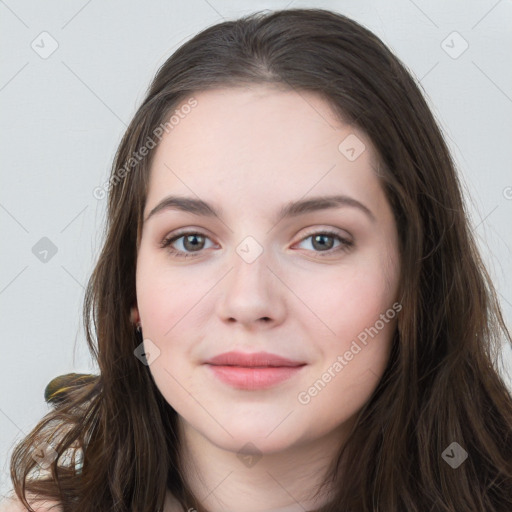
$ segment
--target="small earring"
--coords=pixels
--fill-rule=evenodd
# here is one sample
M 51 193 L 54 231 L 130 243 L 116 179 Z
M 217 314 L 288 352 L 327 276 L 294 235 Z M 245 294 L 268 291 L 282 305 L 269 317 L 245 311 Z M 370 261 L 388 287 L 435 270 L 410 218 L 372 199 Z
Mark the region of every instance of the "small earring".
M 136 325 L 136 337 L 139 343 L 141 343 L 143 340 L 142 329 L 141 324 L 139 321 Z

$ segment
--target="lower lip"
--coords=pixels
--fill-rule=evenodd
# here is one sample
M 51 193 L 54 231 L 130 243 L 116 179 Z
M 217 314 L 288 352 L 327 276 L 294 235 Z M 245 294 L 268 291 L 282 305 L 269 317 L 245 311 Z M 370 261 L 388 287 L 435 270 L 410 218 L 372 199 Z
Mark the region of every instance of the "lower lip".
M 207 364 L 216 377 L 222 381 L 238 389 L 251 390 L 264 389 L 278 384 L 296 375 L 304 366 L 284 367 L 263 367 L 265 368 L 211 365 Z

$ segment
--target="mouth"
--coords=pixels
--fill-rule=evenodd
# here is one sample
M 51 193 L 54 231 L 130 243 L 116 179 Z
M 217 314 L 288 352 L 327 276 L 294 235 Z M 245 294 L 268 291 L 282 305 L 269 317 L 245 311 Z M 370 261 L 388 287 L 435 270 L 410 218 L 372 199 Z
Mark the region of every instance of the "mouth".
M 223 366 L 256 367 L 264 368 L 269 367 L 294 367 L 306 364 L 305 362 L 293 360 L 274 354 L 266 352 L 248 353 L 234 351 L 230 351 L 216 356 L 205 362 L 208 364 Z
M 218 355 L 204 363 L 210 370 L 213 376 L 232 387 L 243 390 L 253 390 L 269 388 L 287 380 L 299 373 L 306 364 L 305 362 L 297 361 L 273 354 L 262 352 L 249 354 L 238 352 L 229 352 Z

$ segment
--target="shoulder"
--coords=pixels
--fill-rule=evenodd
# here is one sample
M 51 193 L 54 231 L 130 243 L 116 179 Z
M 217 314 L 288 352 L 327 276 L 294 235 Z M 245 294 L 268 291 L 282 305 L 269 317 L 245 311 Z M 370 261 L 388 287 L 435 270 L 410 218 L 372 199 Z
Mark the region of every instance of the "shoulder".
M 3 497 L 0 502 L 0 512 L 27 512 L 27 509 L 15 495 L 11 497 Z M 62 509 L 58 503 L 56 502 L 42 500 L 36 501 L 32 501 L 29 499 L 28 501 L 35 512 L 62 512 Z
M 12 491 L 10 496 L 0 498 L 0 512 L 27 512 L 28 509 L 24 506 L 15 494 Z M 35 512 L 62 512 L 62 508 L 58 502 L 54 501 L 33 501 L 29 499 L 29 503 Z M 167 490 L 166 494 L 165 511 L 172 512 L 176 511 L 180 512 L 184 509 L 181 506 L 179 501 Z

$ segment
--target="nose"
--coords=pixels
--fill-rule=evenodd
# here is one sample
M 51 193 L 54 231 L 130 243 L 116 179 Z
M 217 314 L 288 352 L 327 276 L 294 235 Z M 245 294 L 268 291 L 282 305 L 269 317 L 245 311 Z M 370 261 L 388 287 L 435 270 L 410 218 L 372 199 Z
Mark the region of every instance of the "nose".
M 220 293 L 221 297 L 217 305 L 217 313 L 223 322 L 238 323 L 248 330 L 252 330 L 264 327 L 274 327 L 283 321 L 286 308 L 286 288 L 276 274 L 276 269 L 270 268 L 264 252 L 253 261 L 249 263 L 235 252 L 232 259 L 232 269 L 222 281 Z

